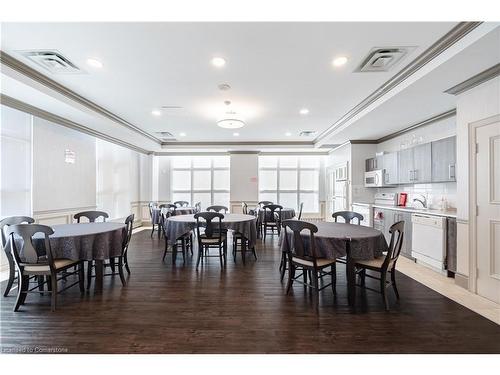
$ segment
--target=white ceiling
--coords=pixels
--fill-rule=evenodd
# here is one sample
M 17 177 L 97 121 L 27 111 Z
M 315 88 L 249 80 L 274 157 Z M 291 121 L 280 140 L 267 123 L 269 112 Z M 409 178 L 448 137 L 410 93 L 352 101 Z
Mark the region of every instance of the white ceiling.
M 454 26 L 454 23 L 3 23 L 2 28 L 2 50 L 25 62 L 37 70 L 148 132 L 169 131 L 176 135 L 184 131 L 188 136 L 178 139 L 184 141 L 305 141 L 297 134 L 302 130 L 315 130 L 320 132 L 328 127 Z M 418 46 L 414 51 L 388 73 L 352 73 L 371 48 L 385 46 Z M 53 75 L 22 58 L 16 51 L 33 49 L 56 49 L 88 73 L 80 75 Z M 215 123 L 224 113 L 223 102 L 227 99 L 231 100 L 236 111 L 248 124 L 238 131 L 240 137 L 233 137 L 233 130 L 221 129 Z M 164 105 L 181 105 L 183 109 L 165 111 L 161 117 L 151 116 L 151 110 Z M 349 56 L 349 62 L 341 68 L 332 68 L 332 58 L 339 55 Z M 221 70 L 209 64 L 213 56 L 223 56 L 228 62 Z M 88 57 L 98 58 L 104 65 L 102 69 L 91 68 L 84 63 Z M 372 138 L 387 131 L 373 129 L 373 133 L 349 138 Z M 229 83 L 233 88 L 228 92 L 221 92 L 216 88 L 219 83 Z M 406 112 L 399 110 L 392 124 L 399 124 Z M 310 109 L 309 116 L 301 116 L 298 112 L 303 106 Z M 430 107 L 424 112 L 431 113 L 437 109 Z M 286 131 L 292 132 L 292 137 L 285 137 Z M 11 89 L 9 95 L 15 95 L 17 90 Z

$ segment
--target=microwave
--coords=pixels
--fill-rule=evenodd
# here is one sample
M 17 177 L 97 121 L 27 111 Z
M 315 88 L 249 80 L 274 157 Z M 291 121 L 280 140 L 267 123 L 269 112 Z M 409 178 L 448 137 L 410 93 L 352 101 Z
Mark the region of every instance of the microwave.
M 385 170 L 375 170 L 373 171 L 365 172 L 364 183 L 365 187 L 378 187 L 391 186 L 386 184 L 385 183 L 386 178 L 385 174 Z

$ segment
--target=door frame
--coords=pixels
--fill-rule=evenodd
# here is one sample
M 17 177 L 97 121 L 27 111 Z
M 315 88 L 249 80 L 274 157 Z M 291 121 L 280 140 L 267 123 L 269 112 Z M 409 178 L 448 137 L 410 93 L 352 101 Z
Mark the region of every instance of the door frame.
M 477 294 L 477 210 L 477 190 L 476 192 L 477 174 L 476 166 L 477 160 L 476 147 L 477 139 L 476 132 L 478 128 L 494 124 L 495 123 L 500 122 L 500 113 L 471 123 L 469 123 L 469 185 L 469 252 L 469 290 Z

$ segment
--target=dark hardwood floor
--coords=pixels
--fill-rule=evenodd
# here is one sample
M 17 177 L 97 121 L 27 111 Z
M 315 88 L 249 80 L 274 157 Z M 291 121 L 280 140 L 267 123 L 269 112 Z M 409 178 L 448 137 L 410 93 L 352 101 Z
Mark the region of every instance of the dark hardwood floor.
M 181 257 L 173 268 L 170 254 L 162 263 L 163 241 L 149 236 L 150 231 L 146 230 L 133 235 L 129 253 L 131 272 L 127 286 L 122 288 L 119 277 L 105 278 L 103 295 L 87 292 L 82 298 L 77 287 L 68 290 L 59 296 L 57 311 L 51 314 L 49 296 L 30 295 L 18 314 L 12 311 L 15 295 L 1 299 L 1 346 L 3 352 L 21 352 L 51 349 L 72 353 L 500 353 L 500 326 L 448 299 L 402 274 L 397 275 L 401 300 L 398 304 L 390 292 L 391 312 L 385 311 L 379 294 L 359 290 L 356 311 L 347 307 L 345 268 L 338 264 L 338 295 L 334 298 L 329 288 L 321 293 L 319 313 L 314 313 L 310 298 L 301 285 L 295 285 L 293 295 L 284 296 L 285 285 L 279 282 L 278 263 L 280 258 L 276 236 L 268 236 L 266 246 L 259 243 L 257 262 L 250 255 L 244 267 L 239 252 L 236 264 L 229 256 L 227 269 L 221 271 L 218 258 L 210 258 L 199 271 L 195 270 L 196 255 L 183 267 Z

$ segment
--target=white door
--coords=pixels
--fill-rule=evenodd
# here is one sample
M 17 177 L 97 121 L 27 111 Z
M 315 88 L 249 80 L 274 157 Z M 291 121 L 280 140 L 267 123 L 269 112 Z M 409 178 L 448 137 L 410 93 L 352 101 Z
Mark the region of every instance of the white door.
M 324 218 L 328 221 L 332 221 L 331 215 L 334 211 L 335 199 L 335 169 L 333 168 L 328 168 L 327 171 L 326 182 L 327 180 L 327 201 L 326 218 Z
M 500 122 L 494 123 L 476 128 L 477 153 L 476 158 L 476 170 L 477 232 L 476 248 L 477 258 L 477 293 L 482 296 L 500 304 Z

